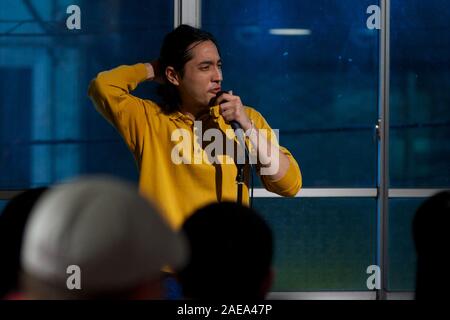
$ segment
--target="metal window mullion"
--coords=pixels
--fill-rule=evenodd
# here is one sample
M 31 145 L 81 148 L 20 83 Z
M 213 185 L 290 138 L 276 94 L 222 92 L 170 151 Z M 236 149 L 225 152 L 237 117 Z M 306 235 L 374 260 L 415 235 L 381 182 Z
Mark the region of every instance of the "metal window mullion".
M 377 188 L 302 188 L 295 197 L 308 198 L 335 197 L 345 197 L 347 198 L 364 197 L 374 198 L 377 197 Z M 283 196 L 274 193 L 269 191 L 263 188 L 254 188 L 254 198 L 279 198 Z
M 389 191 L 389 198 L 428 198 L 438 193 L 449 189 L 441 188 L 437 189 L 437 188 L 432 189 L 430 188 L 421 189 L 417 188 L 410 188 L 404 189 L 394 188 L 390 188 Z
M 173 21 L 174 25 L 174 29 L 181 24 L 181 0 L 174 0 L 174 17 Z
M 378 205 L 378 264 L 380 268 L 381 276 L 381 287 L 378 291 L 378 299 L 385 300 L 387 297 L 388 253 L 388 219 L 389 197 L 389 100 L 390 60 L 390 26 L 389 22 L 390 16 L 390 0 L 381 0 L 381 19 L 380 42 L 379 88 L 378 104 L 380 124 L 379 155 L 379 173 L 378 186 L 379 190 Z
M 268 300 L 375 300 L 376 296 L 373 291 L 299 291 L 297 292 L 270 292 L 267 297 Z
M 300 291 L 296 292 L 270 292 L 267 297 L 268 300 L 372 300 L 376 299 L 376 294 L 372 291 Z M 399 292 L 386 292 L 386 300 L 414 300 L 414 291 L 401 291 Z
M 175 28 L 182 24 L 187 24 L 199 28 L 201 27 L 201 0 L 174 0 L 174 28 Z
M 378 188 L 302 188 L 299 193 L 294 197 L 298 198 L 378 198 Z M 396 198 L 427 198 L 439 192 L 450 189 L 450 187 L 446 188 L 434 189 L 429 188 L 421 189 L 416 188 L 398 189 L 389 189 L 389 199 Z M 255 188 L 254 193 L 254 198 L 281 198 L 282 196 L 262 188 Z M 18 190 L 12 190 L 4 189 L 0 191 L 0 200 L 8 200 L 28 189 Z

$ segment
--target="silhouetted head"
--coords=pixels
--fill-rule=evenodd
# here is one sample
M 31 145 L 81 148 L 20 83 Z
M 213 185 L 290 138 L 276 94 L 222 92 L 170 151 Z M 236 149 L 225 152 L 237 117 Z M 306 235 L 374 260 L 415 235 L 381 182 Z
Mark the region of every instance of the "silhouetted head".
M 447 294 L 450 282 L 446 274 L 447 266 L 445 258 L 449 247 L 450 205 L 450 191 L 445 191 L 437 194 L 426 200 L 418 209 L 413 221 L 413 234 L 417 255 L 416 297 L 416 299 L 435 299 Z
M 186 259 L 186 241 L 179 234 L 172 231 L 159 213 L 159 209 L 141 196 L 135 186 L 113 178 L 98 176 L 80 178 L 68 183 L 55 186 L 45 194 L 33 209 L 25 230 L 21 258 L 23 273 L 22 284 L 27 298 L 36 299 L 156 299 L 162 298 L 161 268 L 165 266 L 181 267 Z
M 241 206 L 235 203 L 223 202 L 209 205 L 200 209 L 187 219 L 182 228 L 188 239 L 191 247 L 191 259 L 186 268 L 179 272 L 179 278 L 185 297 L 195 299 L 228 299 L 232 298 L 263 299 L 270 288 L 272 281 L 272 265 L 273 245 L 272 232 L 266 223 L 256 212 L 249 208 Z
M 220 53 L 215 39 L 211 33 L 186 25 L 181 25 L 165 36 L 160 52 L 159 63 L 159 68 L 165 80 L 165 84 L 159 86 L 157 92 L 162 98 L 164 102 L 160 105 L 164 113 L 168 114 L 180 109 L 181 103 L 186 103 L 191 105 L 208 106 L 209 102 L 215 95 L 209 91 L 219 88 L 222 79 Z
M 20 255 L 23 235 L 26 223 L 34 205 L 41 196 L 48 188 L 45 187 L 26 190 L 28 191 L 23 192 L 11 199 L 3 210 L 0 216 L 0 250 L 2 257 L 0 265 L 0 298 L 8 294 L 18 290 L 18 279 L 20 272 Z

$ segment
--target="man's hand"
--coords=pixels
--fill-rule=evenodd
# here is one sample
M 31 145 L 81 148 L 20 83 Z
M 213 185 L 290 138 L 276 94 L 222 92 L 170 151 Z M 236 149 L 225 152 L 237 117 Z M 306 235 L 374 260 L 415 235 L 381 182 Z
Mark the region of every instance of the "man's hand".
M 276 144 L 272 144 L 268 139 L 260 139 L 259 130 L 255 129 L 250 131 L 249 139 L 257 153 L 258 162 L 266 171 L 262 174 L 267 175 L 270 180 L 276 181 L 282 178 L 287 171 L 290 165 L 289 158 L 278 148 Z M 252 123 L 246 114 L 245 109 L 241 101 L 240 97 L 232 94 L 232 90 L 228 93 L 224 93 L 218 97 L 216 103 L 219 104 L 221 114 L 225 120 L 229 122 L 234 120 L 238 122 L 246 133 L 252 127 Z
M 155 60 L 149 63 L 145 63 L 145 65 L 147 69 L 147 80 L 152 81 L 154 81 L 160 84 L 164 84 L 165 82 L 165 78 L 162 73 L 160 69 L 160 65 L 158 60 Z
M 224 93 L 217 98 L 217 104 L 219 104 L 221 116 L 228 122 L 232 121 L 236 121 L 240 124 L 244 131 L 246 131 L 251 128 L 252 124 L 246 113 L 243 105 L 239 96 L 232 95 L 232 91 L 229 91 L 229 93 Z

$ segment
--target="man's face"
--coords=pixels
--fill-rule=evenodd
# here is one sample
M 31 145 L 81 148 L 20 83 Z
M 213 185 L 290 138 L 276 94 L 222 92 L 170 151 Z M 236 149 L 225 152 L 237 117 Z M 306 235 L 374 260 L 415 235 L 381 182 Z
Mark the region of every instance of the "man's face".
M 184 65 L 184 75 L 180 80 L 179 88 L 181 97 L 183 104 L 188 104 L 194 106 L 203 108 L 208 106 L 211 99 L 215 97 L 217 92 L 221 90 L 222 74 L 222 63 L 217 49 L 215 45 L 212 41 L 204 41 L 204 42 L 192 44 L 191 46 L 195 46 L 191 51 L 192 56 L 193 58 Z

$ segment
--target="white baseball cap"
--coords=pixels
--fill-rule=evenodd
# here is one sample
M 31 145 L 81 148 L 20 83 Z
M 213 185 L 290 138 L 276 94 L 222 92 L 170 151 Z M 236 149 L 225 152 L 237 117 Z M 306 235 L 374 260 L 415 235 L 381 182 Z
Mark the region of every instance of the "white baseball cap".
M 135 186 L 110 177 L 98 176 L 80 178 L 72 182 L 56 186 L 45 193 L 35 206 L 25 230 L 22 252 L 22 266 L 25 272 L 40 280 L 49 282 L 65 288 L 68 277 L 67 268 L 72 265 L 79 266 L 81 273 L 81 288 L 89 292 L 127 289 L 140 284 L 144 281 L 156 279 L 160 276 L 162 267 L 169 266 L 176 269 L 182 267 L 187 259 L 187 243 L 183 236 L 171 230 L 159 213 L 156 207 L 140 196 Z

